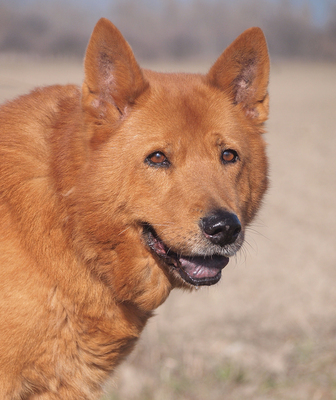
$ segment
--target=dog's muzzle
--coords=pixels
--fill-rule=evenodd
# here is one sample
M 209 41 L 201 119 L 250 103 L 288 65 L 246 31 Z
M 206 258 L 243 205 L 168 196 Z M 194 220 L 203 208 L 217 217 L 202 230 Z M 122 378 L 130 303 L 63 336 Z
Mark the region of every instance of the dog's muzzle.
M 239 220 L 236 215 L 223 210 L 219 210 L 210 214 L 206 217 L 202 218 L 199 225 L 204 236 L 209 243 L 209 249 L 202 254 L 190 256 L 180 254 L 174 251 L 163 242 L 151 224 L 145 224 L 143 229 L 146 242 L 150 249 L 161 259 L 176 270 L 183 280 L 194 286 L 208 285 L 212 285 L 218 282 L 221 277 L 221 271 L 229 263 L 229 256 L 233 256 L 240 247 L 240 243 L 235 247 L 235 243 L 241 235 L 241 225 Z

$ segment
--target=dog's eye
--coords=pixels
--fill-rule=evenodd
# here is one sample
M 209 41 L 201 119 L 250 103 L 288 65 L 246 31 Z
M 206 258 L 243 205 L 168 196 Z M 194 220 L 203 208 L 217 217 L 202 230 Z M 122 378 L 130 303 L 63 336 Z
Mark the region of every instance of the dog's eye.
M 168 167 L 170 164 L 169 160 L 167 158 L 164 153 L 160 152 L 161 151 L 157 151 L 151 154 L 146 158 L 146 162 L 151 166 L 160 167 Z
M 227 149 L 222 152 L 221 158 L 223 163 L 225 164 L 232 163 L 236 162 L 239 158 L 237 153 L 236 151 L 231 149 Z

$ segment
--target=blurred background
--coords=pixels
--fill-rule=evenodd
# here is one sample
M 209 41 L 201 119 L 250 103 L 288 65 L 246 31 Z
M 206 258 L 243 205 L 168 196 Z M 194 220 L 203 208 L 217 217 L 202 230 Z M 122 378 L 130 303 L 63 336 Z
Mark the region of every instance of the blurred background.
M 137 56 L 144 60 L 169 59 L 179 60 L 191 58 L 212 57 L 245 29 L 254 25 L 262 27 L 266 34 L 272 56 L 276 57 L 336 60 L 336 0 L 168 0 L 92 0 L 0 0 L 0 51 L 26 53 L 42 55 L 62 55 L 82 57 L 92 28 L 99 17 L 104 16 L 112 20 L 124 34 L 136 51 Z
M 83 79 L 82 61 L 87 43 L 96 21 L 102 16 L 109 18 L 121 31 L 130 43 L 141 65 L 163 71 L 206 72 L 228 44 L 246 28 L 259 25 L 266 34 L 272 61 L 270 84 L 271 111 L 266 136 L 270 161 L 270 187 L 259 216 L 248 230 L 244 249 L 224 268 L 221 282 L 214 287 L 200 289 L 193 293 L 173 292 L 148 323 L 136 349 L 120 367 L 106 388 L 106 400 L 336 400 L 336 115 L 336 0 L 94 0 L 0 0 L 0 102 L 8 100 L 37 86 L 58 83 L 81 83 Z

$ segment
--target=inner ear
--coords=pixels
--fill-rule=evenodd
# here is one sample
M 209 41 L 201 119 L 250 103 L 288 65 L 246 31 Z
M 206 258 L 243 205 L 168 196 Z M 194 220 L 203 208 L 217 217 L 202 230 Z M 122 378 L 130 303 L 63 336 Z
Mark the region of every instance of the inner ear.
M 246 61 L 237 77 L 233 80 L 232 85 L 232 92 L 235 104 L 248 102 L 248 98 L 253 98 L 255 91 L 252 84 L 256 76 L 257 70 L 257 64 L 255 59 L 251 59 Z
M 268 94 L 267 90 L 269 78 L 269 72 L 270 66 L 266 41 L 263 33 L 260 28 L 250 28 L 238 37 L 221 55 L 210 70 L 207 76 L 208 83 L 218 88 L 226 93 L 235 105 L 240 104 L 245 111 L 247 116 L 258 120 L 258 122 L 262 122 L 267 118 L 268 112 Z
M 85 71 L 85 78 L 83 86 L 83 97 L 88 96 L 91 104 L 101 106 L 106 102 L 113 105 L 118 109 L 119 113 L 123 115 L 126 109 L 133 104 L 137 97 L 147 89 L 148 85 L 136 60 L 131 48 L 120 32 L 109 20 L 102 18 L 97 23 L 92 34 L 87 50 L 84 63 Z M 96 97 L 92 102 L 92 96 Z

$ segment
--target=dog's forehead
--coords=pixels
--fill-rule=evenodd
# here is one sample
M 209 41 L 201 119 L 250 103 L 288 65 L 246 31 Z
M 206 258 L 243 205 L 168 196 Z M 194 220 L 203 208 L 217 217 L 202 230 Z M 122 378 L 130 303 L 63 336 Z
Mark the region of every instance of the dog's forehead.
M 233 105 L 224 93 L 215 88 L 210 86 L 203 75 L 199 74 L 183 74 L 179 73 L 167 74 L 150 72 L 146 77 L 148 76 L 150 84 L 150 95 L 149 99 L 150 107 L 146 107 L 146 111 L 150 110 L 151 116 L 151 121 L 155 121 L 159 124 L 175 129 L 195 132 L 199 130 L 223 130 L 233 109 Z
M 206 83 L 206 80 L 203 74 L 181 73 L 163 73 L 148 71 L 146 75 L 149 79 L 152 94 L 160 97 L 164 96 L 167 100 L 171 100 L 167 105 L 173 106 L 176 105 L 180 105 L 182 101 L 189 103 L 209 102 L 211 97 L 212 91 Z

